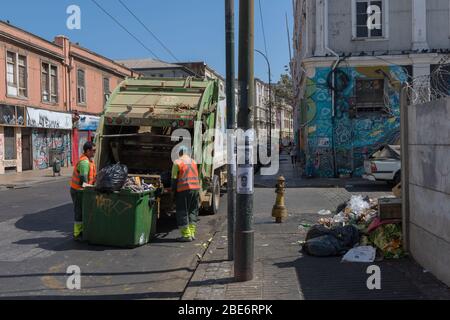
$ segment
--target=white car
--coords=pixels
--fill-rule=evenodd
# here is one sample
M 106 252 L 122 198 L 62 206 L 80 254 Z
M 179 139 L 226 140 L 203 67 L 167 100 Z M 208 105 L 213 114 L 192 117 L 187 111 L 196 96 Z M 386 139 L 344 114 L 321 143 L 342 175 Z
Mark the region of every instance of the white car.
M 373 181 L 386 181 L 396 186 L 401 180 L 401 162 L 400 145 L 385 145 L 373 154 L 369 159 L 364 162 L 365 171 L 365 175 L 363 175 L 363 178 Z

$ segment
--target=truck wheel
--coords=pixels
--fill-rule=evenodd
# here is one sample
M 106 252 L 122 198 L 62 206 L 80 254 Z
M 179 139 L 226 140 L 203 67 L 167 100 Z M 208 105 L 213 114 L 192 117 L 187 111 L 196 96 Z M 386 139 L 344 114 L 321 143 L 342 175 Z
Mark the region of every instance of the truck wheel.
M 213 215 L 218 214 L 219 210 L 220 202 L 220 193 L 221 195 L 220 181 L 219 177 L 216 175 L 214 175 L 212 185 L 212 202 L 210 207 L 205 208 L 206 214 Z
M 394 177 L 393 182 L 394 186 L 397 186 L 401 181 L 401 173 L 400 171 L 396 173 Z

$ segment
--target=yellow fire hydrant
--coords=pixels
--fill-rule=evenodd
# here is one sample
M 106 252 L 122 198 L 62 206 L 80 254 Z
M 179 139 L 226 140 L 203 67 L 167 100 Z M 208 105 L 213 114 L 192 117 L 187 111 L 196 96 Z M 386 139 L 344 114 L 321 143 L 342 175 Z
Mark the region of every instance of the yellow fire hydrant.
M 282 223 L 283 219 L 287 218 L 288 214 L 287 209 L 285 205 L 285 178 L 281 175 L 278 180 L 278 184 L 276 186 L 276 191 L 275 191 L 277 195 L 276 202 L 273 208 L 272 213 L 272 217 L 276 218 L 276 223 Z

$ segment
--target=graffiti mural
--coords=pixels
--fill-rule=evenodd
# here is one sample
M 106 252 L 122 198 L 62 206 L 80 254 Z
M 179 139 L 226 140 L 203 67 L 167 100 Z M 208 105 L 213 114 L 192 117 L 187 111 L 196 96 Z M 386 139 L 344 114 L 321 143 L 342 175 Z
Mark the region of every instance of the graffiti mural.
M 333 86 L 335 94 L 335 107 L 333 116 L 331 84 L 330 80 L 331 68 L 316 68 L 314 77 L 307 79 L 305 91 L 305 96 L 307 123 L 305 130 L 307 141 L 305 145 L 306 163 L 305 171 L 307 176 L 322 177 L 331 177 L 335 175 L 348 174 L 358 177 L 364 173 L 364 160 L 382 144 L 393 144 L 399 139 L 400 117 L 400 89 L 402 82 L 406 82 L 408 78 L 408 71 L 400 66 L 378 66 L 376 67 L 348 67 L 338 68 L 335 74 L 335 82 Z M 355 112 L 355 96 L 357 79 L 384 79 L 384 107 L 380 110 L 364 112 Z
M 32 133 L 33 149 L 33 161 L 35 169 L 45 169 L 51 166 L 52 156 L 57 155 L 65 163 L 70 163 L 70 134 L 64 131 L 56 130 L 35 129 Z

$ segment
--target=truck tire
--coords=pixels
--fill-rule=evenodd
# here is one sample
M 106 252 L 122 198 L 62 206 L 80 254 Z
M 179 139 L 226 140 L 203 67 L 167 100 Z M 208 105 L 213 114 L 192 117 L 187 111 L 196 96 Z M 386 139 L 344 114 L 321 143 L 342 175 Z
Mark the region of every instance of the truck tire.
M 398 171 L 395 175 L 393 180 L 393 184 L 394 186 L 398 185 L 401 181 L 401 171 Z
M 205 213 L 209 215 L 214 215 L 218 214 L 220 205 L 220 197 L 221 193 L 220 180 L 218 176 L 214 175 L 212 183 L 212 201 L 211 206 L 205 208 Z

